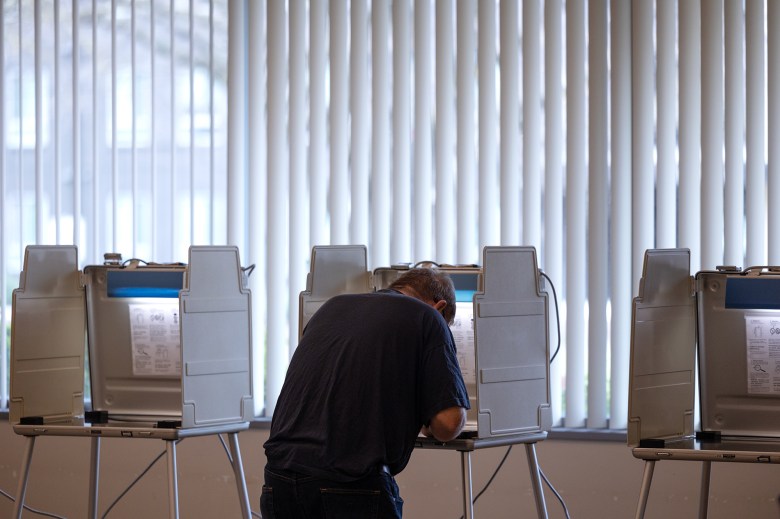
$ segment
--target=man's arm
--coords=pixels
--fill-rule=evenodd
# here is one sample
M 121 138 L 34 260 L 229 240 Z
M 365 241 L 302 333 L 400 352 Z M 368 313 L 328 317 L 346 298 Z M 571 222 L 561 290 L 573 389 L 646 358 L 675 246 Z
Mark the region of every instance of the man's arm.
M 429 425 L 422 430 L 423 434 L 427 436 L 432 436 L 438 440 L 444 442 L 450 441 L 457 437 L 465 425 L 466 417 L 466 411 L 464 408 L 455 406 L 443 410 L 436 414 L 431 420 Z

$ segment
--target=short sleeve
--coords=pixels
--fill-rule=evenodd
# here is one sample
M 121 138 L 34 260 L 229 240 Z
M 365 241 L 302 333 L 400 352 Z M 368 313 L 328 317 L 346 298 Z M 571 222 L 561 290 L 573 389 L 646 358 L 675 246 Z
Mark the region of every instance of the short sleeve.
M 420 385 L 422 389 L 421 393 L 420 418 L 423 424 L 428 424 L 433 416 L 445 409 L 452 407 L 470 408 L 469 398 L 457 359 L 454 343 L 451 333 L 446 325 L 437 342 L 429 345 L 423 355 Z

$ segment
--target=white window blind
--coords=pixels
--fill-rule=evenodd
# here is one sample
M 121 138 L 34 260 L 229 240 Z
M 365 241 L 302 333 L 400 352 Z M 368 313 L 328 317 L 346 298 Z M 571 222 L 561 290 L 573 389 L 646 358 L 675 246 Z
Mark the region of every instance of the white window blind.
M 36 243 L 76 243 L 83 263 L 101 262 L 104 251 L 155 261 L 181 261 L 189 244 L 228 243 L 239 245 L 244 263 L 257 265 L 252 277 L 257 412 L 271 415 L 297 335 L 297 295 L 304 289 L 311 245 L 354 243 L 368 245 L 370 268 L 423 260 L 453 263 L 479 263 L 483 245 L 532 245 L 558 293 L 563 348 L 551 368 L 554 421 L 557 426 L 622 429 L 626 425 L 631 306 L 645 248 L 689 247 L 694 270 L 729 263 L 745 266 L 780 262 L 780 233 L 774 200 L 780 191 L 777 138 L 780 129 L 780 32 L 780 9 L 775 2 L 669 0 L 620 2 L 607 0 L 344 0 L 313 2 L 199 0 L 21 1 L 5 2 L 0 25 L 3 67 L 0 170 L 2 196 L 0 253 L 2 326 L 10 326 L 10 293 L 17 283 L 24 245 Z M 8 402 L 8 333 L 2 334 L 0 400 Z
M 120 252 L 126 260 L 134 257 L 153 262 L 185 261 L 189 245 L 227 242 L 227 52 L 228 34 L 227 3 L 204 0 L 38 0 L 5 2 L 0 12 L 2 72 L 0 132 L 1 223 L 0 288 L 3 333 L 0 353 L 0 407 L 8 403 L 8 349 L 12 290 L 17 286 L 25 246 L 32 244 L 77 244 L 82 265 L 102 262 L 105 252 Z

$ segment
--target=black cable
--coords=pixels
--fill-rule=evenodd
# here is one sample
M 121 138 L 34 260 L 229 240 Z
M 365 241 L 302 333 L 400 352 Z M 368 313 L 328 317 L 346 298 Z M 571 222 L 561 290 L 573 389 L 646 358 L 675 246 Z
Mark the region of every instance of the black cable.
M 544 481 L 559 501 L 563 508 L 564 513 L 566 518 L 570 519 L 569 511 L 562 497 L 552 485 L 540 467 L 539 472 Z
M 125 260 L 122 263 L 123 268 L 124 267 L 131 263 L 135 262 L 136 263 L 146 265 L 150 265 L 148 264 L 150 263 L 145 260 L 137 258 L 132 258 Z
M 441 265 L 435 261 L 423 260 L 424 261 L 419 261 L 412 266 L 412 268 L 417 268 L 422 265 L 427 266 L 440 267 Z
M 125 489 L 109 506 L 100 518 L 104 519 L 113 508 L 132 488 L 136 484 L 166 453 L 165 449 L 157 455 L 147 466 Z M 180 439 L 175 441 L 177 444 L 182 440 Z
M 550 359 L 550 363 L 552 363 L 556 357 L 559 352 L 561 345 L 560 320 L 560 315 L 557 297 L 557 295 L 554 284 L 548 275 L 541 270 L 540 273 L 548 282 L 552 290 L 554 301 L 555 308 L 556 312 L 557 336 L 557 345 L 556 349 L 554 353 Z
M 512 445 L 510 445 L 507 450 L 494 472 L 488 481 L 480 492 L 473 498 L 472 505 L 476 503 L 480 496 L 486 491 L 493 481 L 507 459 L 509 454 L 512 449 Z M 464 519 L 464 515 L 459 518 Z
M 161 263 L 149 261 L 139 258 L 130 258 L 121 262 L 121 266 L 126 268 L 129 264 L 134 263 L 138 265 L 151 266 L 149 267 L 156 266 L 170 267 L 173 266 L 186 266 L 186 263 L 178 262 L 165 263 Z M 253 264 L 250 268 L 254 268 Z
M 541 477 L 550 490 L 552 491 L 562 506 L 566 519 L 570 519 L 570 515 L 567 507 L 562 497 L 549 480 L 540 467 L 539 466 L 538 470 Z M 475 504 L 479 497 L 485 492 L 497 475 L 499 471 L 505 462 L 512 448 L 512 444 L 508 448 L 501 461 L 484 487 L 474 498 L 472 503 Z M 464 515 L 459 518 L 464 519 Z
M 217 436 L 220 442 L 231 465 L 233 464 L 233 459 L 228 447 L 227 446 L 222 435 L 223 434 L 217 434 Z
M 125 489 L 111 504 L 106 510 L 100 518 L 104 519 L 113 508 L 150 469 L 165 455 L 167 451 L 161 451 L 147 466 Z M 231 465 L 233 464 L 233 458 L 221 434 L 216 434 L 222 446 Z M 262 516 L 250 510 L 250 514 L 261 519 L 262 519 Z M 58 516 L 51 516 L 57 519 L 65 519 Z M 183 440 L 180 439 L 175 442 L 179 443 Z
M 540 270 L 540 273 L 548 282 L 551 288 L 553 295 L 556 313 L 557 335 L 557 347 L 550 359 L 550 363 L 553 362 L 560 350 L 561 344 L 560 321 L 560 313 L 558 304 L 557 295 L 554 284 L 549 276 Z M 566 518 L 569 519 L 569 513 L 564 501 L 560 495 L 550 482 L 540 467 L 539 468 L 539 473 L 544 481 L 562 505 Z
M 56 519 L 67 519 L 62 516 L 57 515 L 52 513 L 42 511 L 31 507 L 25 504 L 23 505 L 23 509 L 27 510 L 35 514 L 43 516 L 50 517 Z M 0 489 L 0 494 L 9 499 L 11 501 L 15 503 L 16 499 L 4 490 Z

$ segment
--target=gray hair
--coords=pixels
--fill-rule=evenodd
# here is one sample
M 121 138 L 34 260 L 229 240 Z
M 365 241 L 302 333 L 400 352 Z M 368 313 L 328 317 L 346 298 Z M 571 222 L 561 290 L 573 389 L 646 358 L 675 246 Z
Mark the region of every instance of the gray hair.
M 413 268 L 405 272 L 388 287 L 395 290 L 409 289 L 418 295 L 419 300 L 437 302 L 443 300 L 447 303 L 442 313 L 445 320 L 449 325 L 454 321 L 456 305 L 454 285 L 449 275 L 445 272 L 435 268 L 421 268 Z

